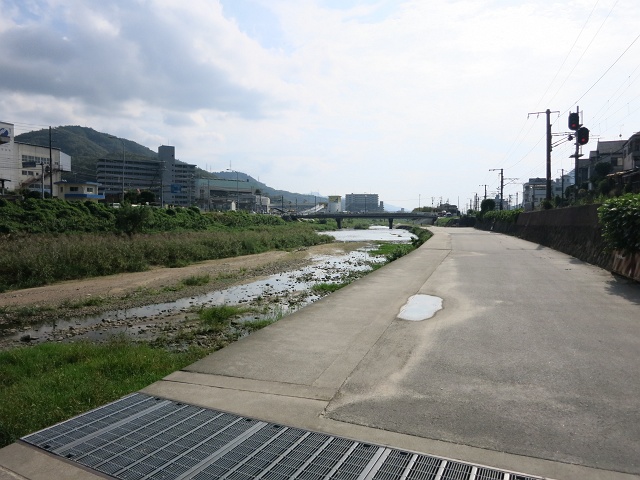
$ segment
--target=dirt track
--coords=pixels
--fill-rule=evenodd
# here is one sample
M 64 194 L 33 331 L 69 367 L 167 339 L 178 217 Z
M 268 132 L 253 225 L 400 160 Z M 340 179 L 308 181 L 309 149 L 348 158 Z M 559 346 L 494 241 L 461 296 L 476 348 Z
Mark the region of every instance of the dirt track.
M 297 250 L 292 252 L 272 251 L 260 254 L 208 261 L 181 268 L 158 268 L 143 272 L 129 273 L 63 282 L 57 284 L 21 290 L 0 293 L 0 307 L 56 307 L 56 316 L 65 316 L 63 304 L 85 302 L 92 297 L 99 297 L 106 300 L 107 307 L 125 307 L 168 301 L 222 288 L 233 284 L 246 283 L 265 276 L 301 267 L 310 263 L 314 256 L 346 252 L 362 247 L 362 243 L 332 243 Z M 181 285 L 182 281 L 190 277 L 209 275 L 210 281 L 206 285 L 191 287 Z M 94 306 L 82 309 L 74 309 L 73 314 L 88 313 L 101 309 Z M 171 291 L 172 287 L 181 286 L 175 291 Z

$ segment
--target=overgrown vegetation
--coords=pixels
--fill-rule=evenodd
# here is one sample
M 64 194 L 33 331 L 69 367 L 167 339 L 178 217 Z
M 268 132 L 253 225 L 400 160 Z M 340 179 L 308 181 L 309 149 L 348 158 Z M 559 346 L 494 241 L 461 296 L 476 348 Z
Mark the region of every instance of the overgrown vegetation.
M 27 434 L 122 397 L 144 387 L 222 347 L 247 333 L 264 327 L 280 319 L 285 313 L 266 305 L 259 313 L 249 308 L 224 305 L 200 309 L 195 325 L 144 343 L 137 343 L 123 336 L 113 338 L 104 345 L 85 342 L 67 343 L 46 343 L 0 352 L 0 448 Z M 289 248 L 333 241 L 332 237 L 317 235 L 311 225 L 304 223 L 286 224 L 279 219 L 275 224 L 261 224 L 260 216 L 219 214 L 216 227 L 194 232 L 133 233 L 127 236 L 108 233 L 56 234 L 37 234 L 13 233 L 0 237 L 0 281 L 6 287 L 22 284 L 40 284 L 69 277 L 78 278 L 76 270 L 87 276 L 143 269 L 156 264 L 176 266 L 203 259 L 258 252 L 273 248 Z M 427 230 L 415 227 L 411 230 L 416 236 L 411 245 L 393 244 L 381 247 L 387 260 L 392 261 L 424 243 L 432 234 Z M 76 303 L 69 302 L 64 307 L 72 309 L 101 304 L 106 300 L 101 297 L 92 297 Z M 195 275 L 182 281 L 183 285 L 194 286 L 205 285 L 212 281 L 209 275 Z M 326 293 L 346 285 L 348 280 L 342 283 L 317 285 L 317 290 Z M 260 314 L 252 320 L 245 319 L 253 313 Z
M 195 262 L 263 252 L 276 249 L 282 250 L 331 242 L 334 238 L 324 235 L 318 235 L 312 225 L 303 222 L 287 223 L 278 217 L 231 212 L 201 215 L 196 209 L 183 209 L 167 210 L 129 207 L 130 212 L 137 212 L 121 223 L 119 211 L 96 204 L 74 204 L 58 201 L 26 200 L 19 214 L 12 203 L 0 200 L 0 231 L 15 231 L 14 224 L 21 225 L 22 232 L 0 236 L 0 290 L 35 287 L 59 281 L 146 270 L 152 266 L 181 267 Z M 116 224 L 127 236 L 111 234 Z M 32 223 L 31 227 L 23 226 L 28 220 Z M 138 212 L 148 212 L 139 217 Z M 34 231 L 29 234 L 24 231 L 30 229 Z M 92 208 L 97 214 L 89 213 Z
M 516 209 L 514 210 L 493 210 L 485 212 L 482 216 L 482 220 L 485 222 L 490 222 L 495 221 L 507 223 L 516 223 L 519 215 L 524 211 L 521 209 Z
M 29 348 L 21 348 L 0 352 L 0 443 L 0 447 L 8 445 L 23 436 L 119 398 L 140 389 L 201 358 L 209 352 L 203 349 L 192 347 L 182 352 L 171 352 L 141 344 L 136 344 L 122 337 L 115 337 L 108 344 L 98 345 L 86 342 L 68 343 L 48 343 Z
M 623 196 L 606 200 L 598 209 L 598 214 L 600 223 L 602 227 L 602 235 L 607 245 L 610 250 L 618 250 L 629 253 L 640 252 L 640 194 L 628 194 Z
M 313 285 L 311 289 L 312 291 L 321 295 L 325 295 L 329 293 L 332 293 L 342 288 L 351 282 L 333 283 L 322 282 L 317 284 Z
M 112 232 L 118 234 L 156 233 L 161 232 L 219 230 L 230 228 L 252 228 L 285 224 L 284 220 L 277 216 L 269 215 L 257 215 L 244 212 L 213 212 L 201 213 L 197 207 L 184 208 L 178 207 L 165 209 L 146 206 L 138 206 L 124 205 L 120 208 L 113 208 L 104 204 L 92 202 L 69 202 L 57 199 L 35 199 L 31 198 L 18 202 L 9 201 L 0 198 L 0 234 L 55 234 Z
M 451 216 L 453 217 L 441 217 L 437 218 L 434 225 L 436 226 L 443 227 L 452 226 L 457 224 L 459 220 L 459 217 L 455 216 L 456 217 Z
M 433 236 L 432 232 L 426 229 L 415 226 L 410 229 L 410 230 L 414 237 L 411 244 L 395 243 L 380 243 L 375 250 L 369 252 L 373 255 L 377 255 L 384 256 L 387 263 L 395 260 L 409 253 L 420 246 Z

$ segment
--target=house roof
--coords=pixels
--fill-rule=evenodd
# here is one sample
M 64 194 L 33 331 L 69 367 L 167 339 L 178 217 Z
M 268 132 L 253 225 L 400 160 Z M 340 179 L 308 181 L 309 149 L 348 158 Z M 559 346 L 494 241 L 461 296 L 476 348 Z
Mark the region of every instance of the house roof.
M 620 153 L 622 152 L 623 147 L 628 140 L 616 140 L 614 141 L 598 141 L 597 148 L 597 152 L 601 155 L 605 154 Z

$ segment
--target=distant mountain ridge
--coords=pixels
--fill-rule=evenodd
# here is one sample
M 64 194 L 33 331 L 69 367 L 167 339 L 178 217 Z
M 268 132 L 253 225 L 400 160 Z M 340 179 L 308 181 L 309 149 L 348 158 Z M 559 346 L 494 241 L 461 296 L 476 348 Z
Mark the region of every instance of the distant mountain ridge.
M 51 146 L 71 156 L 72 162 L 72 172 L 63 173 L 63 178 L 69 180 L 77 180 L 96 181 L 96 168 L 97 160 L 101 158 L 121 158 L 124 143 L 125 154 L 126 158 L 157 158 L 157 152 L 150 149 L 133 141 L 113 136 L 107 133 L 99 132 L 89 127 L 75 126 L 60 126 L 52 129 L 51 140 Z M 252 185 L 261 190 L 262 194 L 270 197 L 277 203 L 281 201 L 294 203 L 298 202 L 303 203 L 326 202 L 328 198 L 313 195 L 293 193 L 288 191 L 274 189 L 244 173 L 238 172 L 238 179 L 244 182 L 248 179 Z M 28 144 L 49 147 L 49 129 L 43 129 L 20 134 L 15 137 L 16 141 Z M 211 173 L 196 167 L 196 174 L 202 178 L 224 178 L 236 180 L 236 172 L 223 172 Z

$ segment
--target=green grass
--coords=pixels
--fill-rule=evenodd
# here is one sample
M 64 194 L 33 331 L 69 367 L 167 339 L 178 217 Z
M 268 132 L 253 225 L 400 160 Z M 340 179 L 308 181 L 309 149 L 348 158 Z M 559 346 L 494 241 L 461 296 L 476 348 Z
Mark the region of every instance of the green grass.
M 103 305 L 106 301 L 106 299 L 97 295 L 96 297 L 88 297 L 85 299 L 79 301 L 75 301 L 65 300 L 60 303 L 60 308 L 71 309 L 78 309 L 86 307 L 97 306 Z
M 23 436 L 119 398 L 129 393 L 136 391 L 201 358 L 208 352 L 202 349 L 191 348 L 184 352 L 170 352 L 141 344 L 135 344 L 122 337 L 115 337 L 108 344 L 96 345 L 87 342 L 67 343 L 50 343 L 0 352 L 0 447 L 8 445 Z
M 66 280 L 80 279 L 121 273 L 145 271 L 155 266 L 172 267 L 182 267 L 196 262 L 265 252 L 271 250 L 284 250 L 332 242 L 333 237 L 316 233 L 310 226 L 304 223 L 291 223 L 281 225 L 259 226 L 243 229 L 227 229 L 223 231 L 171 232 L 137 235 L 132 237 L 118 236 L 109 233 L 64 235 L 43 234 L 23 236 L 0 236 L 0 289 L 5 290 L 35 287 Z
M 459 217 L 455 216 L 457 217 L 441 217 L 436 220 L 435 226 L 440 226 L 445 227 L 451 225 L 449 224 L 454 224 L 454 220 L 459 220 Z
M 186 286 L 200 286 L 207 285 L 211 279 L 209 274 L 205 274 L 201 275 L 197 275 L 191 276 L 183 280 L 182 283 Z
M 198 316 L 203 325 L 211 327 L 223 324 L 231 320 L 231 319 L 252 311 L 251 309 L 241 307 L 225 305 L 209 307 L 200 309 L 198 312 Z
M 385 257 L 386 261 L 390 262 L 399 258 L 413 251 L 416 247 L 410 244 L 386 243 L 379 243 L 375 250 L 370 251 L 370 254 Z
M 332 293 L 340 289 L 349 284 L 349 282 L 345 282 L 343 283 L 319 283 L 312 286 L 311 289 L 314 292 L 320 294 L 325 294 Z

